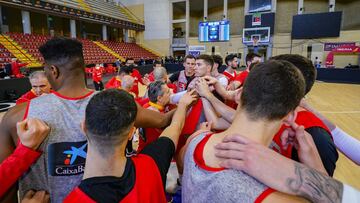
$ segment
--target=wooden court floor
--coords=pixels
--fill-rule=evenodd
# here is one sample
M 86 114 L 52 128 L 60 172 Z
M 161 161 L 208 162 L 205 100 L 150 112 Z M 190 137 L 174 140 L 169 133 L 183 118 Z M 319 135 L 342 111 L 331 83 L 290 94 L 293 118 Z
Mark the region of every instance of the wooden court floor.
M 316 82 L 312 90 L 307 97 L 307 99 L 311 105 L 321 112 L 332 121 L 346 132 L 351 135 L 360 140 L 360 85 L 344 84 L 330 83 Z M 339 152 L 340 156 L 336 168 L 334 177 L 339 180 L 350 185 L 351 185 L 360 190 L 360 167 L 353 163 Z M 140 88 L 140 93 L 144 93 L 145 87 Z M 4 113 L 0 113 L 0 121 L 1 119 Z
M 312 106 L 322 113 L 329 119 L 346 132 L 360 141 L 360 85 L 330 83 L 316 82 L 313 88 L 307 97 L 307 99 Z M 360 190 L 360 166 L 358 166 L 352 162 L 339 152 L 340 155 L 335 172 L 334 177 L 339 180 L 355 187 Z

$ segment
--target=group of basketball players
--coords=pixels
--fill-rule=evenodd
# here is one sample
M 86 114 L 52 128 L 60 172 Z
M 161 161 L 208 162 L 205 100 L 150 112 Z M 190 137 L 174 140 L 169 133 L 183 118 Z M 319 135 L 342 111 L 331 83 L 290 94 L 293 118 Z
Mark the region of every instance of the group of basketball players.
M 311 89 L 315 81 L 316 71 L 311 61 L 299 55 L 279 55 L 263 63 L 258 54 L 249 54 L 246 58 L 247 69 L 237 75 L 238 59 L 234 54 L 224 58 L 227 68 L 222 75 L 218 70 L 224 62 L 220 56 L 201 55 L 196 58 L 190 55 L 184 58 L 184 69 L 168 77 L 165 68 L 156 62 L 153 72 L 142 77 L 130 58 L 126 62 L 126 66 L 121 68 L 118 75 L 110 80 L 105 91 L 97 92 L 88 88 L 84 82 L 84 61 L 81 42 L 66 38 L 53 38 L 40 47 L 40 51 L 45 60 L 44 72 L 34 73 L 30 78 L 33 88 L 31 96 L 25 96 L 3 118 L 0 129 L 0 197 L 5 202 L 17 202 L 17 191 L 22 202 L 171 202 L 171 196 L 166 194 L 172 178 L 176 173 L 175 182 L 176 188 L 170 192 L 180 192 L 182 202 L 353 202 L 360 201 L 359 191 L 332 178 L 338 157 L 337 147 L 359 165 L 359 140 L 348 142 L 352 138 L 310 107 L 303 98 Z M 145 97 L 139 97 L 138 82 L 148 86 Z

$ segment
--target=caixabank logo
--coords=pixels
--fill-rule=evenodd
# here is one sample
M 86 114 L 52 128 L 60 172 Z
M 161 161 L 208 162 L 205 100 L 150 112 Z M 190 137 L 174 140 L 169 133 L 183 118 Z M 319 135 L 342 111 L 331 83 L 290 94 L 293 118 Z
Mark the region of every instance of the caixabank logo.
M 87 147 L 87 141 L 81 142 L 73 142 L 53 143 L 48 146 L 48 163 L 49 175 L 54 176 L 68 176 L 81 174 L 84 172 L 85 166 Z

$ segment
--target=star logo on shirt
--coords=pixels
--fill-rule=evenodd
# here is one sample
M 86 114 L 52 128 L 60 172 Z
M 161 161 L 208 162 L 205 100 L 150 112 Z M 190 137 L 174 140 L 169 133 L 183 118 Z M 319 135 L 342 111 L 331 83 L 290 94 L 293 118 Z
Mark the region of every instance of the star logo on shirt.
M 86 159 L 86 155 L 87 155 L 85 151 L 84 150 L 87 145 L 87 143 L 85 143 L 85 144 L 78 148 L 71 146 L 71 150 L 67 150 L 62 153 L 67 154 L 67 159 L 64 161 L 65 165 L 71 165 L 76 161 L 77 157 L 81 157 L 85 159 Z M 70 158 L 71 156 L 71 160 Z

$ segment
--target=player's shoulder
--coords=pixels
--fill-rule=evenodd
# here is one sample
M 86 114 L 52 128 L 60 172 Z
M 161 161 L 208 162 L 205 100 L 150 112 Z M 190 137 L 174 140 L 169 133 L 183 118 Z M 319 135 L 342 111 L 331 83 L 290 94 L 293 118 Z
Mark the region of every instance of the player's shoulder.
M 17 122 L 23 120 L 23 118 L 25 114 L 27 108 L 29 104 L 29 102 L 25 102 L 20 104 L 19 104 L 13 107 L 9 110 L 7 111 L 2 120 L 4 121 L 2 122 L 8 122 L 15 121 Z
M 22 121 L 24 118 L 28 105 L 29 102 L 24 102 L 13 107 L 9 110 L 6 113 L 3 117 L 1 122 L 0 127 L 2 132 L 9 132 L 5 135 L 10 135 L 14 137 L 16 133 L 10 133 L 15 131 L 13 130 L 16 129 L 16 123 Z

